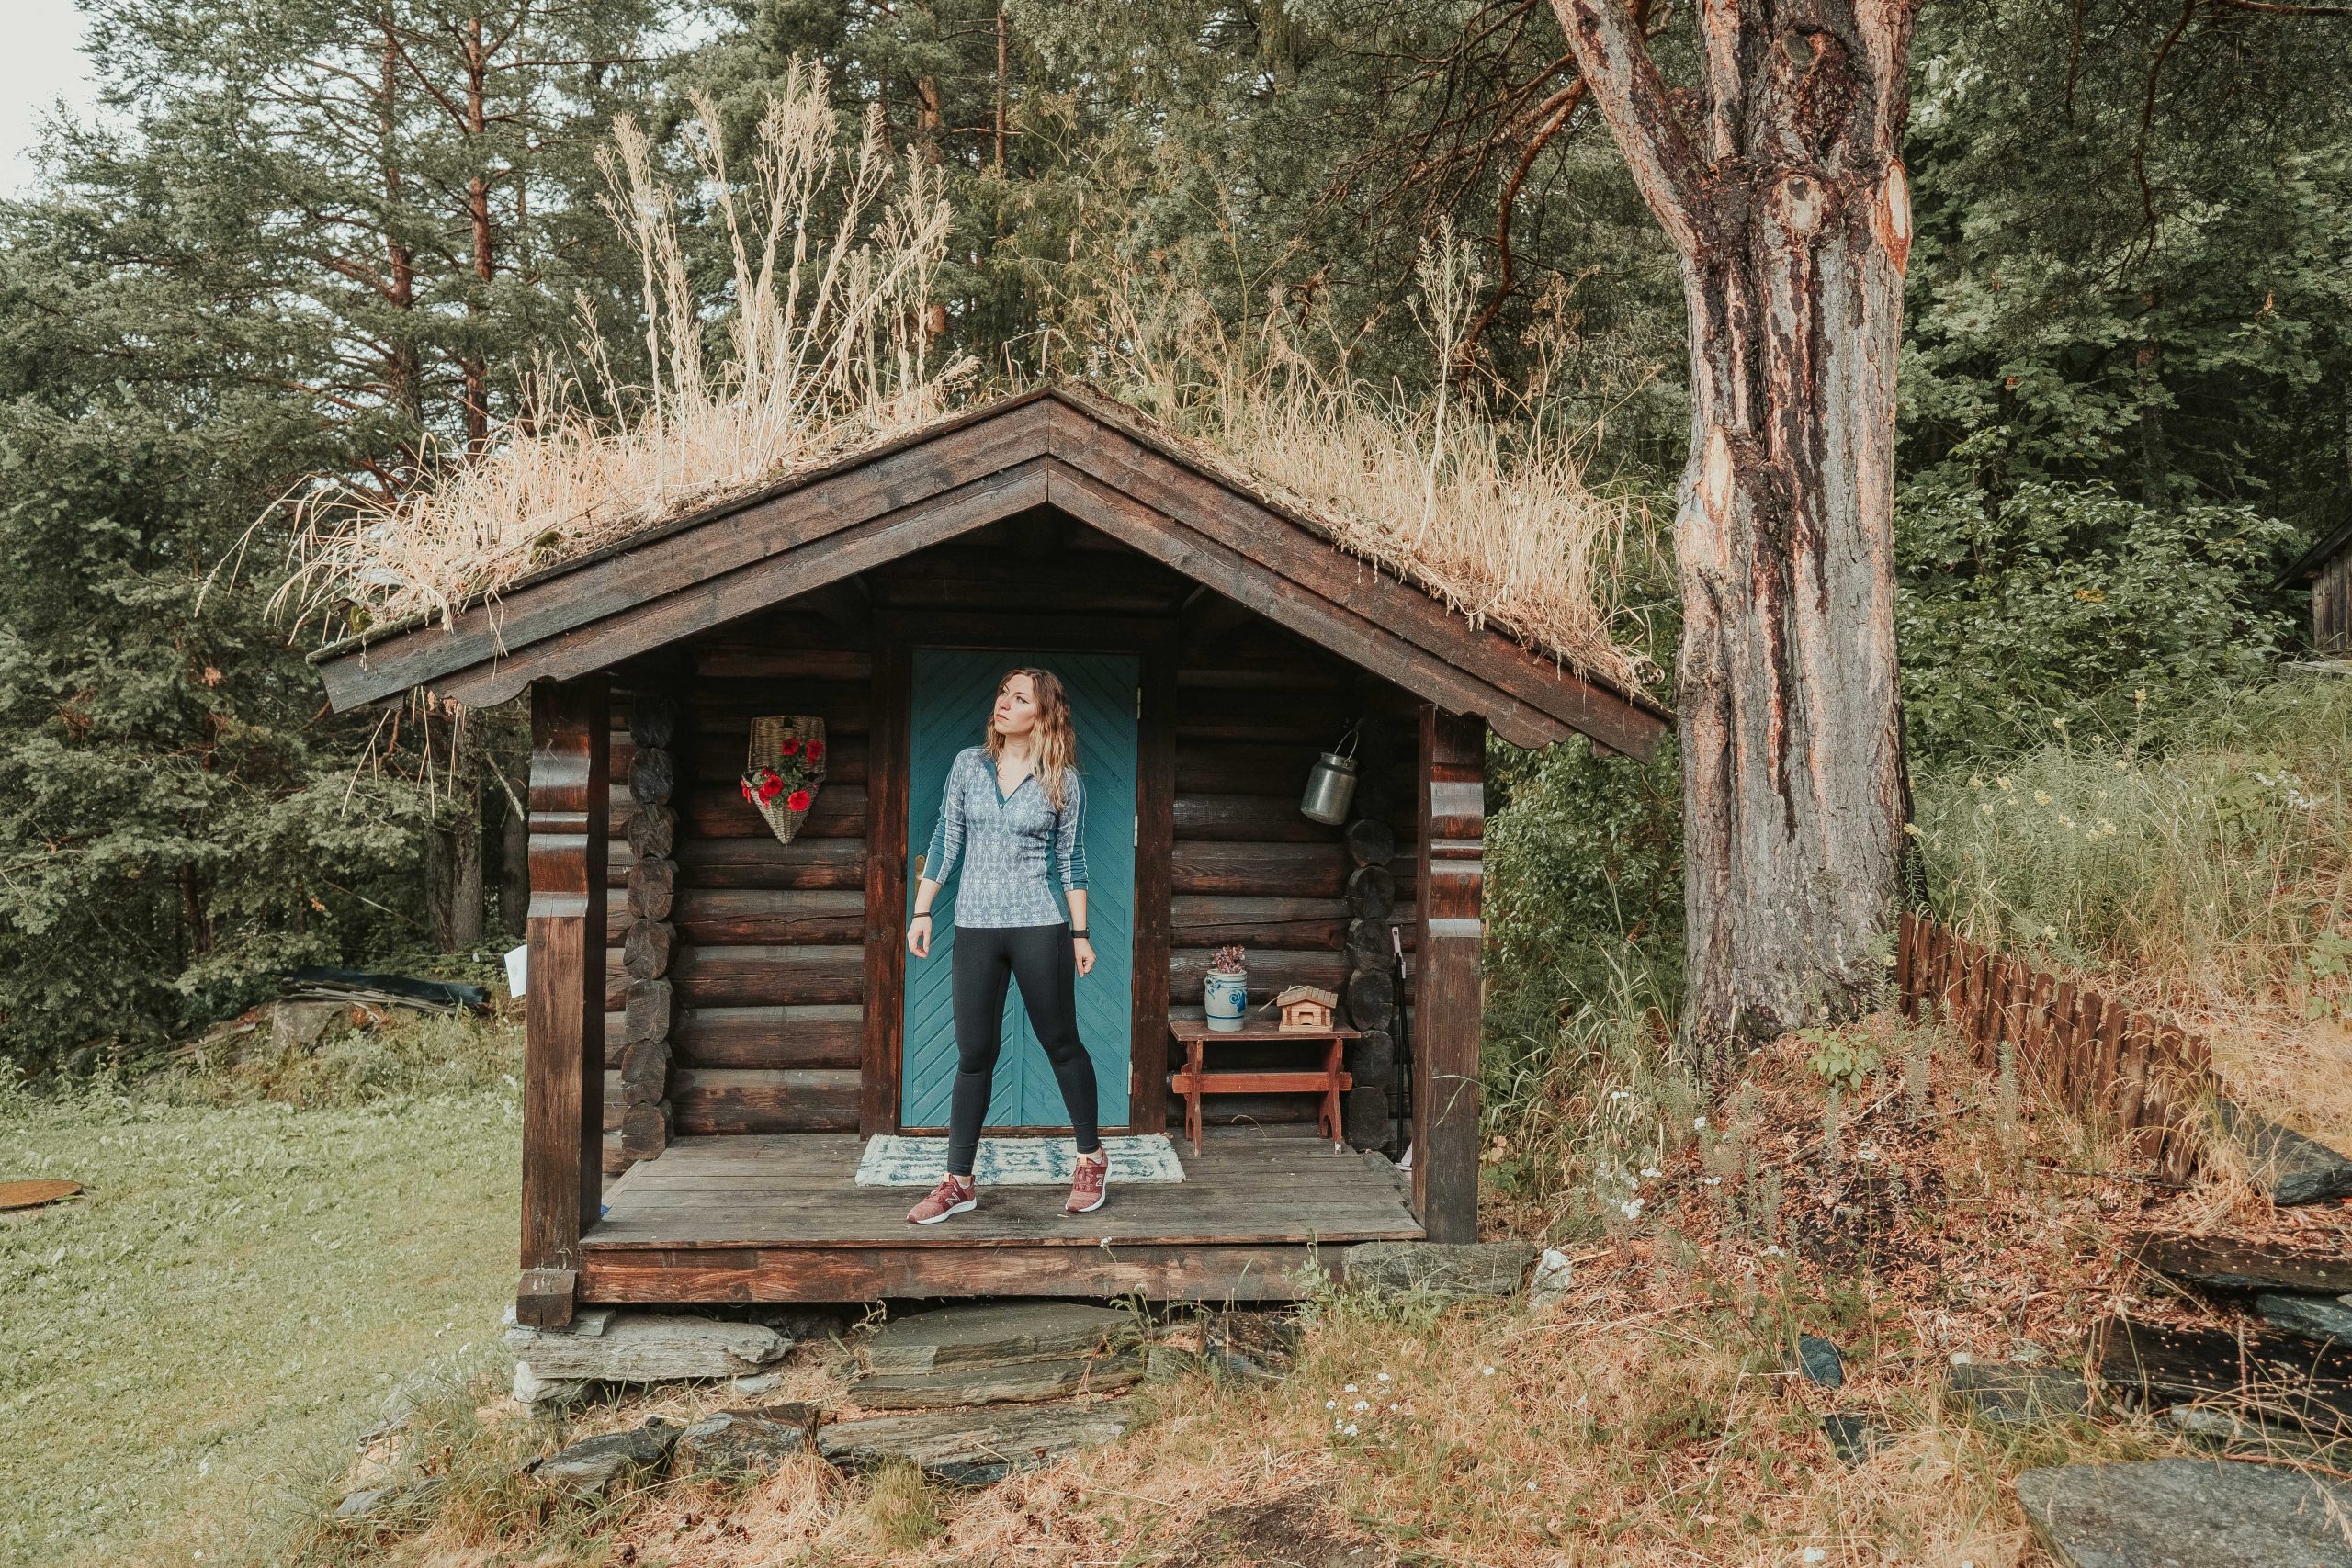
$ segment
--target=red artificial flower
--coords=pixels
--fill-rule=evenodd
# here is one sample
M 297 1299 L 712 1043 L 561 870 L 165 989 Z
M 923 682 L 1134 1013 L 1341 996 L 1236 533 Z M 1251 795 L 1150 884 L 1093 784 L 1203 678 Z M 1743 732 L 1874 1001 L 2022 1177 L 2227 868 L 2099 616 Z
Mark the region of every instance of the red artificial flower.
M 771 801 L 783 791 L 782 780 L 771 773 L 764 777 L 760 787 L 759 797 L 762 802 Z
M 823 741 L 813 739 L 808 742 L 806 750 L 808 761 L 813 763 L 820 760 L 824 754 L 825 746 Z
M 806 788 L 793 791 L 786 801 L 787 809 L 795 813 L 804 812 L 808 809 L 811 802 L 811 795 Z
M 790 757 L 797 755 L 801 749 L 801 741 L 793 738 L 787 738 L 781 742 L 779 750 L 782 756 Z
M 755 802 L 755 796 L 752 785 L 749 779 L 744 779 L 741 784 L 741 793 L 746 802 Z

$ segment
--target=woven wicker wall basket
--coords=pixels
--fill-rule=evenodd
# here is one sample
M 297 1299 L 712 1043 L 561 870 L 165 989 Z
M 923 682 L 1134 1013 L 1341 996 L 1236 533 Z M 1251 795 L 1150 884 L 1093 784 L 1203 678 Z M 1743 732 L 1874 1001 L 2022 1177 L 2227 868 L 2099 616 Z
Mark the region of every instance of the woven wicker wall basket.
M 765 716 L 752 719 L 741 789 L 746 800 L 758 811 L 780 842 L 790 843 L 808 814 L 826 770 L 827 753 L 824 719 L 810 716 Z

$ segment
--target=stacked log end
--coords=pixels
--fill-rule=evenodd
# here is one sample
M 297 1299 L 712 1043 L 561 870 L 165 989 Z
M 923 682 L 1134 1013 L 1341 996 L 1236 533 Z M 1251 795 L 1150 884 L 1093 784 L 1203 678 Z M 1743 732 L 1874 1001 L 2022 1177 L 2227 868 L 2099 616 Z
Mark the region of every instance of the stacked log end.
M 1390 929 L 1396 886 L 1390 864 L 1396 852 L 1396 836 L 1385 816 L 1389 803 L 1376 770 L 1362 780 L 1354 802 L 1357 815 L 1344 831 L 1351 866 L 1343 895 L 1349 911 L 1344 947 L 1350 971 L 1342 990 L 1342 1004 L 1348 1021 L 1363 1035 L 1350 1046 L 1348 1066 L 1353 1083 L 1342 1104 L 1345 1138 L 1354 1146 L 1394 1153 L 1395 1131 L 1392 1111 L 1396 1065 L 1393 1028 L 1399 1002 L 1394 984 Z
M 680 705 L 665 684 L 650 683 L 632 701 L 628 725 L 635 750 L 628 781 L 633 806 L 625 831 L 632 858 L 627 879 L 628 921 L 622 949 L 626 987 L 620 1084 L 625 1107 L 620 1128 L 620 1153 L 627 1163 L 656 1157 L 667 1147 L 672 1128 L 672 1105 L 668 1097 L 675 1006 L 670 970 L 677 939 L 670 919 L 677 883 L 676 847 Z

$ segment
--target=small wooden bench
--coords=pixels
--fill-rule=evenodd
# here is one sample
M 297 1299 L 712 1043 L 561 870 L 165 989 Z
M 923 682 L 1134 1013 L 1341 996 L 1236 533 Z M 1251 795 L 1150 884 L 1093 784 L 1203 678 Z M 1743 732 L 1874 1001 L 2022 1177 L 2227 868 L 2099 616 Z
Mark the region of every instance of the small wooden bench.
M 1357 1031 L 1337 1025 L 1316 1031 L 1286 1030 L 1272 1024 L 1251 1023 L 1238 1031 L 1213 1031 L 1203 1019 L 1170 1021 L 1170 1032 L 1182 1050 L 1182 1066 L 1170 1077 L 1170 1089 L 1185 1100 L 1185 1132 L 1196 1156 L 1201 1152 L 1203 1131 L 1202 1100 L 1208 1094 L 1275 1093 L 1311 1093 L 1318 1095 L 1317 1130 L 1337 1146 L 1341 1144 L 1340 1094 L 1353 1086 L 1342 1062 L 1345 1042 L 1360 1037 Z M 1204 1053 L 1208 1043 L 1283 1043 L 1314 1047 L 1318 1062 L 1313 1068 L 1283 1069 L 1207 1070 Z

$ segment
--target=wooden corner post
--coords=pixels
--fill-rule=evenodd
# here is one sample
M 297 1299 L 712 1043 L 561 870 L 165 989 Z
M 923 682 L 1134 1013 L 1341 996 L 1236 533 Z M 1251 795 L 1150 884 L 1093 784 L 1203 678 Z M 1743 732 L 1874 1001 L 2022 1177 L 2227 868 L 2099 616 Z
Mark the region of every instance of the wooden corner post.
M 1411 982 L 1413 1201 L 1430 1241 L 1463 1244 L 1476 1240 L 1480 1101 L 1478 1077 L 1482 1002 L 1481 970 L 1485 722 L 1423 705 L 1419 712 L 1417 782 L 1416 947 Z
M 609 713 L 607 679 L 601 672 L 573 682 L 540 682 L 532 686 L 533 746 L 528 786 L 530 897 L 528 910 L 520 1280 L 516 1320 L 531 1326 L 562 1326 L 571 1321 L 582 1233 L 601 1205 L 607 879 Z

